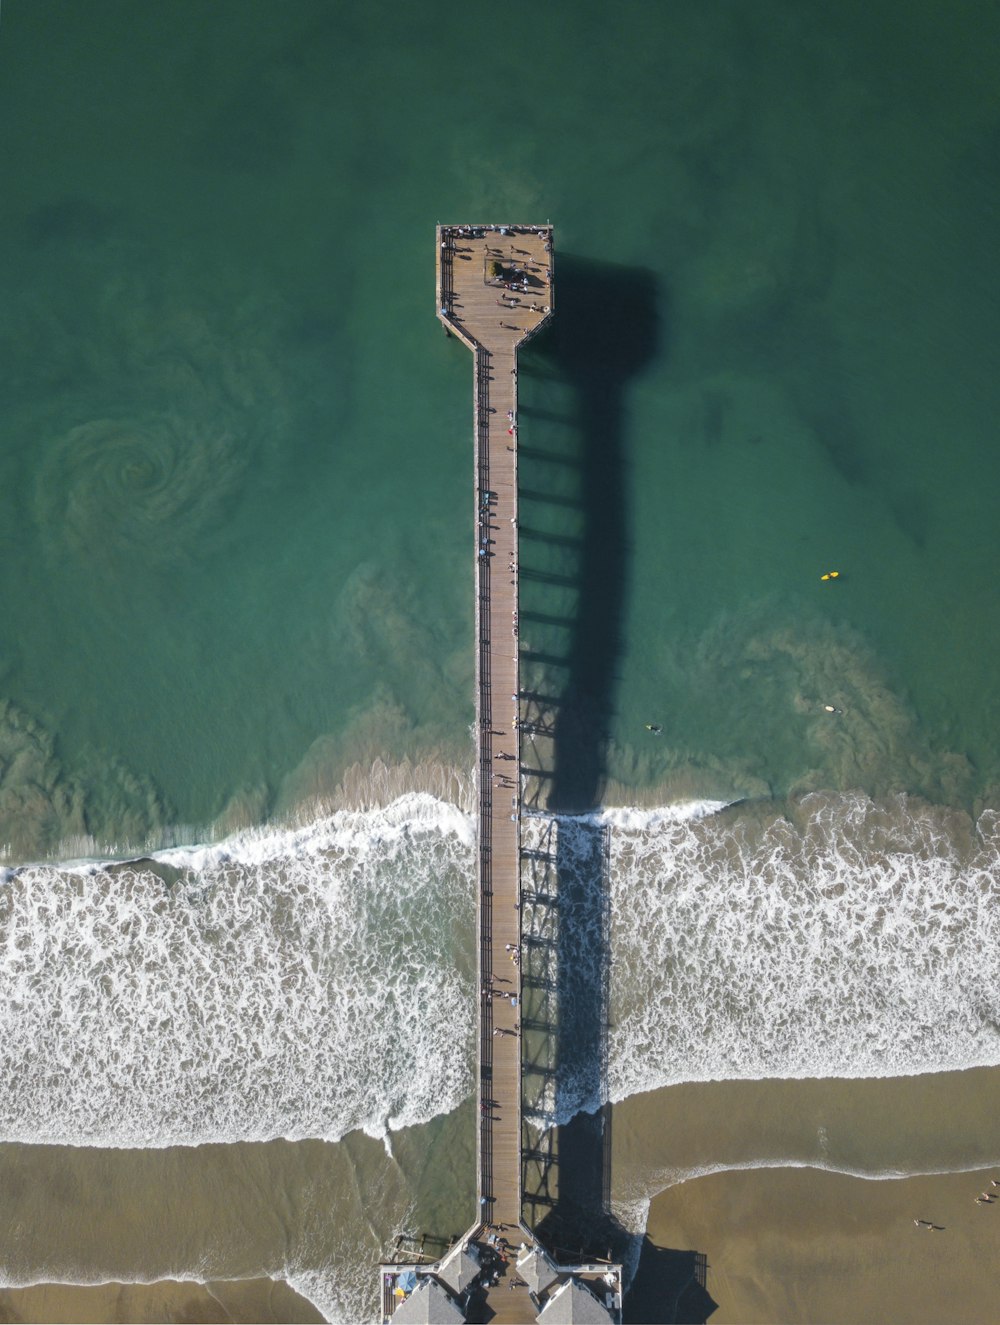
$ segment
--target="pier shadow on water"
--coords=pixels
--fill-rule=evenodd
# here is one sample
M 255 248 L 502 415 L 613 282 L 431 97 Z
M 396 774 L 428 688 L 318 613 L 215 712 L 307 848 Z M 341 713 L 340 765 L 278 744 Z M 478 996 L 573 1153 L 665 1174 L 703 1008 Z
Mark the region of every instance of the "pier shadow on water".
M 664 297 L 649 272 L 559 255 L 556 264 L 557 314 L 550 328 L 522 355 L 520 368 L 519 527 L 522 758 L 527 816 L 522 826 L 523 1154 L 524 1219 L 559 1260 L 603 1259 L 634 1260 L 633 1240 L 613 1216 L 610 1203 L 612 1114 L 608 1093 L 610 846 L 608 830 L 596 817 L 605 796 L 607 746 L 614 706 L 629 576 L 628 393 L 631 382 L 653 358 L 665 355 Z M 694 1300 L 680 1291 L 704 1256 L 652 1247 L 647 1238 L 642 1257 L 644 1282 L 653 1274 L 665 1310 L 687 1312 Z M 664 1314 L 654 1319 L 696 1318 Z

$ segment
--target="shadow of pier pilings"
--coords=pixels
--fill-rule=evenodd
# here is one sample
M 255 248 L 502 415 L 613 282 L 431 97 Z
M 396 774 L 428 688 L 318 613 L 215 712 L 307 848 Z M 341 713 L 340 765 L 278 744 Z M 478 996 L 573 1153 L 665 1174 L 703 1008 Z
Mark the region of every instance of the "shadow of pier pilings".
M 658 1247 L 646 1236 L 641 1245 L 637 1269 L 625 1305 L 624 1319 L 627 1325 L 646 1325 L 650 1322 L 667 1322 L 671 1325 L 705 1325 L 718 1306 L 709 1293 L 707 1286 L 708 1264 L 706 1256 L 701 1252 Z
M 612 1112 L 607 1091 L 610 977 L 610 832 L 596 813 L 603 804 L 630 567 L 628 484 L 630 384 L 654 356 L 664 358 L 668 302 L 649 272 L 559 255 L 557 262 L 557 316 L 520 360 L 519 497 L 519 610 L 523 802 L 528 816 L 522 827 L 522 1182 L 524 1219 L 559 1261 L 569 1263 L 604 1258 L 638 1266 L 634 1293 L 625 1299 L 625 1320 L 704 1322 L 716 1307 L 706 1289 L 707 1259 L 701 1252 L 656 1247 L 647 1236 L 639 1246 L 611 1213 Z
M 519 479 L 519 614 L 524 805 L 534 815 L 525 822 L 522 858 L 523 1100 L 522 1174 L 525 1220 L 562 1261 L 623 1256 L 629 1241 L 610 1211 L 611 1108 L 607 1103 L 610 872 L 608 831 L 595 814 L 603 800 L 629 569 L 627 486 L 627 392 L 631 381 L 661 348 L 660 298 L 652 276 L 642 271 L 560 255 L 557 264 L 558 315 L 521 360 Z

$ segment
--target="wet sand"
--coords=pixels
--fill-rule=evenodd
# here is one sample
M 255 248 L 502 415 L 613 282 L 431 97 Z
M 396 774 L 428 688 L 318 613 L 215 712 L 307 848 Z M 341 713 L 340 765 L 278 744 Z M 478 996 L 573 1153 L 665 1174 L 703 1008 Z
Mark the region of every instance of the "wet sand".
M 739 1082 L 681 1086 L 633 1097 L 615 1108 L 613 1116 L 613 1196 L 622 1220 L 648 1233 L 626 1316 L 631 1321 L 794 1322 L 979 1322 L 995 1317 L 995 1250 L 1000 1233 L 1000 1199 L 991 1207 L 977 1206 L 974 1198 L 1000 1176 L 1000 1126 L 995 1107 L 1000 1070 L 981 1070 L 888 1080 Z M 916 1218 L 943 1226 L 940 1232 L 913 1226 Z M 705 1257 L 704 1290 L 699 1286 L 697 1256 Z
M 713 1325 L 795 1322 L 877 1323 L 946 1321 L 974 1325 L 996 1317 L 996 1252 L 1000 1229 L 1000 1205 L 976 1206 L 974 1198 L 1000 1169 L 890 1180 L 868 1180 L 811 1169 L 764 1169 L 711 1175 L 670 1189 L 652 1202 L 648 1236 L 659 1248 L 707 1250 L 706 1294 L 690 1283 L 674 1315 L 658 1314 L 677 1297 L 675 1286 L 665 1280 L 663 1258 L 648 1257 L 636 1280 L 628 1318 L 638 1321 L 711 1320 Z M 928 1219 L 941 1231 L 914 1226 L 913 1219 Z
M 762 1321 L 979 1321 L 993 1318 L 990 1278 L 1000 1226 L 1000 1206 L 977 1207 L 973 1199 L 1000 1170 L 1000 1120 L 996 1112 L 1000 1068 L 885 1080 L 730 1082 L 675 1087 L 631 1097 L 612 1110 L 612 1195 L 621 1218 L 649 1238 L 628 1308 L 628 1320 Z M 373 1267 L 403 1229 L 449 1238 L 462 1230 L 473 1206 L 474 1134 L 471 1103 L 448 1117 L 393 1135 L 391 1158 L 380 1142 L 354 1133 L 339 1144 L 279 1142 L 128 1151 L 0 1145 L 0 1240 L 8 1282 L 33 1286 L 0 1291 L 0 1320 L 260 1320 L 371 1319 L 376 1312 Z M 77 1288 L 50 1281 L 157 1280 L 149 1285 L 120 1282 Z M 697 1285 L 695 1252 L 705 1257 L 707 1298 Z M 914 1217 L 945 1225 L 941 1233 L 914 1228 Z
M 449 1241 L 470 1224 L 475 1210 L 473 1109 L 470 1100 L 460 1111 L 393 1135 L 391 1157 L 381 1142 L 354 1132 L 338 1143 L 282 1141 L 139 1150 L 0 1144 L 0 1280 L 16 1287 L 0 1289 L 0 1320 L 357 1321 L 377 1318 L 377 1265 L 401 1232 L 427 1233 Z
M 82 1323 L 115 1322 L 287 1322 L 292 1325 L 323 1321 L 323 1317 L 314 1307 L 283 1282 L 264 1278 L 239 1281 L 215 1281 L 205 1284 L 167 1280 L 146 1285 L 113 1283 L 86 1286 L 42 1283 L 28 1288 L 0 1290 L 0 1322 L 78 1322 Z
M 642 1220 L 645 1201 L 672 1184 L 720 1170 L 779 1167 L 794 1164 L 865 1176 L 895 1177 L 976 1169 L 1000 1163 L 1000 1119 L 996 1112 L 1000 1069 L 991 1068 L 904 1078 L 868 1080 L 828 1080 L 720 1082 L 675 1086 L 634 1096 L 613 1107 L 612 1198 L 623 1219 Z

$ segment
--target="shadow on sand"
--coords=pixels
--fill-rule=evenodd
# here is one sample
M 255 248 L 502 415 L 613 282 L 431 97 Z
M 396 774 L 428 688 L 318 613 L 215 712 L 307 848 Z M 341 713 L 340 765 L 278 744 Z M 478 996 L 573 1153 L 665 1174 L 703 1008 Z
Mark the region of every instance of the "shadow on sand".
M 663 300 L 648 272 L 560 255 L 557 262 L 557 318 L 523 357 L 521 421 L 528 438 L 540 437 L 519 450 L 521 709 L 525 808 L 539 817 L 525 827 L 523 860 L 523 1218 L 561 1261 L 626 1260 L 633 1241 L 612 1215 L 610 1204 L 612 1111 L 607 1099 L 610 883 L 608 830 L 594 814 L 602 804 L 629 573 L 627 482 L 628 386 L 653 356 L 664 354 Z M 655 1247 L 646 1239 L 635 1284 L 647 1321 L 705 1320 L 714 1306 L 704 1289 L 705 1256 Z

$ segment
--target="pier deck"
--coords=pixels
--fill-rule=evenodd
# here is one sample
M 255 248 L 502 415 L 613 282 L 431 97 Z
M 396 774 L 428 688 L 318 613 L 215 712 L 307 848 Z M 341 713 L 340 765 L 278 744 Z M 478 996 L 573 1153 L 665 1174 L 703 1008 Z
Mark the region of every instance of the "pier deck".
M 446 329 L 458 335 L 475 354 L 474 407 L 476 486 L 476 659 L 479 819 L 480 1124 L 478 1193 L 484 1224 L 503 1225 L 513 1246 L 521 1242 L 520 970 L 509 950 L 520 948 L 520 791 L 518 722 L 517 348 L 549 318 L 552 306 L 552 243 L 548 228 L 511 227 L 507 230 L 452 227 L 438 229 L 438 315 Z M 509 1277 L 489 1297 L 496 1321 L 533 1321 L 536 1313 L 524 1288 L 509 1289 Z
M 569 1266 L 554 1265 L 523 1220 L 520 1010 L 520 838 L 522 803 L 519 727 L 517 414 L 518 408 L 517 349 L 547 321 L 554 307 L 552 232 L 549 226 L 493 226 L 439 226 L 437 230 L 437 308 L 444 330 L 462 340 L 474 354 L 475 532 L 473 559 L 475 592 L 478 831 L 477 835 L 479 1022 L 478 1223 L 435 1265 L 395 1262 L 381 1266 L 382 1320 L 426 1320 L 431 1296 L 447 1284 L 465 1320 L 517 1325 L 539 1319 L 582 1319 L 570 1298 L 582 1294 L 585 1318 L 621 1322 L 621 1267 L 607 1262 Z M 456 1282 L 455 1257 L 469 1252 L 476 1272 L 469 1281 Z M 491 1225 L 509 1244 L 499 1262 Z

